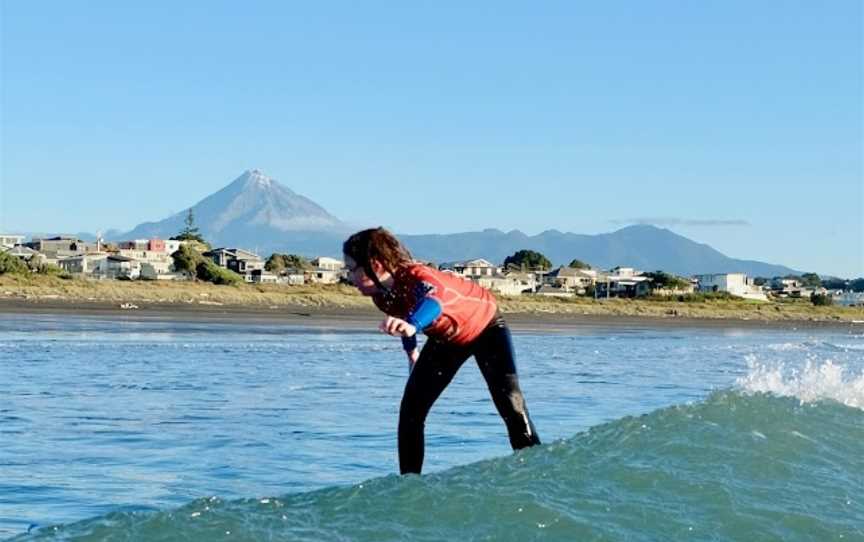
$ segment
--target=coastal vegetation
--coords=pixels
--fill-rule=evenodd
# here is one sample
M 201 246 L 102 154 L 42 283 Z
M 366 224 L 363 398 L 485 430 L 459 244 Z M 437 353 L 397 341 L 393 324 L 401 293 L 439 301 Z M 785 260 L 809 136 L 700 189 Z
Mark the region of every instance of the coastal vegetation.
M 503 265 L 506 268 L 511 268 L 533 270 L 537 270 L 542 269 L 547 270 L 552 268 L 552 263 L 546 256 L 536 251 L 524 249 L 518 251 L 512 255 L 505 258 Z
M 331 311 L 374 311 L 370 298 L 360 296 L 352 286 L 313 284 L 300 286 L 236 283 L 218 285 L 198 280 L 186 281 L 117 281 L 113 280 L 65 279 L 51 275 L 6 273 L 0 276 L 0 303 L 29 303 L 98 304 L 117 307 L 131 302 L 139 307 L 167 308 L 173 305 L 196 306 L 224 306 L 225 310 L 266 311 L 297 309 Z M 864 319 L 864 307 L 817 306 L 808 299 L 786 299 L 767 302 L 750 301 L 721 294 L 691 294 L 663 298 L 631 299 L 553 298 L 534 295 L 524 295 L 513 297 L 499 296 L 502 313 L 560 317 L 588 315 L 723 319 L 775 321 L 848 321 Z

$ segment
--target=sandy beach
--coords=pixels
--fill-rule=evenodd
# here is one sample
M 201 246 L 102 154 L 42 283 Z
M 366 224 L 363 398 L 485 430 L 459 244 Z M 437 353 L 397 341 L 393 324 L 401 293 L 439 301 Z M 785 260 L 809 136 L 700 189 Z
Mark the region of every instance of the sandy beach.
M 97 318 L 118 318 L 129 321 L 174 320 L 188 322 L 199 322 L 280 324 L 328 329 L 374 330 L 382 316 L 374 307 L 320 307 L 305 305 L 260 306 L 180 303 L 118 303 L 109 301 L 31 300 L 0 298 L 0 315 L 70 315 Z M 622 315 L 508 311 L 505 304 L 502 313 L 515 332 L 572 332 L 579 329 L 608 328 L 644 328 L 815 329 L 819 328 L 844 330 L 864 334 L 864 321 L 814 320 L 766 320 L 742 318 L 703 318 L 640 315 Z

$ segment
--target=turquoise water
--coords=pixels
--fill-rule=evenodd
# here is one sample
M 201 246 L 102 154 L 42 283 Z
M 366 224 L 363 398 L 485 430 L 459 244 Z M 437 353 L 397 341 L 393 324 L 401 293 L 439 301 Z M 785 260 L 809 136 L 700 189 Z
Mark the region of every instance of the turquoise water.
M 515 334 L 523 387 L 544 446 L 512 455 L 477 368 L 468 363 L 438 402 L 427 423 L 427 476 L 394 477 L 396 411 L 406 373 L 398 342 L 377 334 L 266 325 L 227 325 L 40 317 L 1 317 L 0 328 L 0 535 L 22 540 L 436 540 L 459 538 L 470 540 L 864 540 L 864 338 L 859 332 L 833 331 L 676 330 L 587 328 L 577 333 Z

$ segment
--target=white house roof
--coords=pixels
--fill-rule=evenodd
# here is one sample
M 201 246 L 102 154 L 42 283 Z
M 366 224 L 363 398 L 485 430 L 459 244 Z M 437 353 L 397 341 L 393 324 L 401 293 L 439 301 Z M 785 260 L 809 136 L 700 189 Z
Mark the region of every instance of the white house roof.
M 547 273 L 547 276 L 556 277 L 587 277 L 592 278 L 596 277 L 596 272 L 592 272 L 590 273 L 579 269 L 562 266 L 558 268 Z
M 0 248 L 0 252 L 5 252 L 10 255 L 20 257 L 28 257 L 37 254 L 39 252 L 28 247 L 21 245 L 16 245 L 16 246 L 9 248 L 4 247 Z

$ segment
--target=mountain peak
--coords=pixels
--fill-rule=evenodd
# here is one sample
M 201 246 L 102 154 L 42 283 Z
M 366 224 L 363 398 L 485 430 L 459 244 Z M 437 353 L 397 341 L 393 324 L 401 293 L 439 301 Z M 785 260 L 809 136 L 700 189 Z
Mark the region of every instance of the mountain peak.
M 262 170 L 255 168 L 247 170 L 231 183 L 228 185 L 243 189 L 252 188 L 268 188 L 279 184 L 276 180 L 265 174 Z
M 341 232 L 347 228 L 342 222 L 313 201 L 288 189 L 256 167 L 245 171 L 238 177 L 218 191 L 201 200 L 193 206 L 196 222 L 205 238 L 216 244 L 252 246 L 267 239 L 287 239 L 287 232 L 328 233 Z M 156 223 L 145 223 L 125 235 L 131 238 L 141 238 L 151 236 L 170 236 L 181 230 L 185 211 Z

